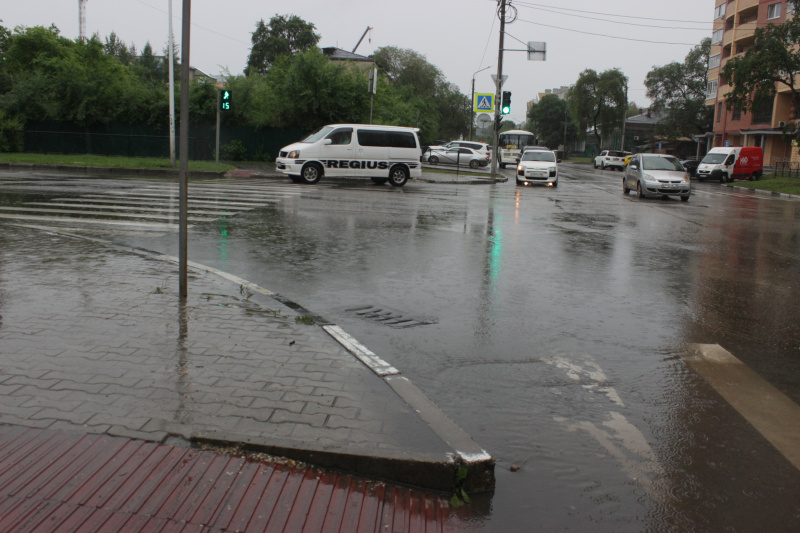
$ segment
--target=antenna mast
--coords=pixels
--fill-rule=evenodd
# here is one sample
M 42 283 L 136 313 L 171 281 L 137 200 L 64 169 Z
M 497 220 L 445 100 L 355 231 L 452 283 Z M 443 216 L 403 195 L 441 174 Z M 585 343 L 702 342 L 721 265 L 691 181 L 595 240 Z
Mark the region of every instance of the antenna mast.
M 85 43 L 86 39 L 86 0 L 78 0 L 79 4 L 79 30 L 80 40 Z

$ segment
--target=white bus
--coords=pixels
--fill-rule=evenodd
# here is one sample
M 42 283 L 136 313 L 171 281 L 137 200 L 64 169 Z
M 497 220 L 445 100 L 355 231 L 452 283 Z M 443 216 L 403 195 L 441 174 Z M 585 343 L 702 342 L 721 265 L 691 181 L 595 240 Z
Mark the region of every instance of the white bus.
M 506 164 L 516 165 L 524 149 L 529 146 L 534 146 L 537 144 L 535 135 L 530 132 L 522 130 L 509 130 L 499 134 L 497 153 L 497 160 L 501 168 L 505 168 Z

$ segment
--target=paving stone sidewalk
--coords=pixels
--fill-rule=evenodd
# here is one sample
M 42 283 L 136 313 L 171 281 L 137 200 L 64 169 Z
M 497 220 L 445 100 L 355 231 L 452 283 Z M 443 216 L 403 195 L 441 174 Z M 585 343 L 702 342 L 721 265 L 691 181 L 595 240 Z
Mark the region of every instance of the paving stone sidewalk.
M 201 438 L 304 451 L 313 462 L 315 452 L 367 457 L 367 461 L 396 461 L 401 469 L 411 461 L 440 462 L 454 451 L 385 382 L 339 345 L 321 327 L 296 322 L 297 313 L 273 299 L 206 272 L 190 269 L 188 306 L 179 307 L 177 265 L 105 244 L 5 224 L 0 235 L 0 423 L 38 428 L 65 429 L 166 442 Z

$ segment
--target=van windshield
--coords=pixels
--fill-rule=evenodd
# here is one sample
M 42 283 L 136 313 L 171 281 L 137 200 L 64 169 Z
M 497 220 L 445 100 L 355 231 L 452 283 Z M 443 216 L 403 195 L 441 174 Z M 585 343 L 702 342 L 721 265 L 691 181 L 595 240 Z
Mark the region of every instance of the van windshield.
M 728 154 L 726 153 L 709 153 L 702 159 L 701 164 L 719 164 L 723 163 L 726 158 Z
M 324 126 L 304 139 L 298 142 L 305 143 L 313 143 L 323 138 L 329 134 L 335 128 L 332 126 Z
M 521 158 L 521 161 L 530 161 L 551 162 L 556 162 L 555 154 L 550 151 L 545 151 L 529 150 L 524 152 Z

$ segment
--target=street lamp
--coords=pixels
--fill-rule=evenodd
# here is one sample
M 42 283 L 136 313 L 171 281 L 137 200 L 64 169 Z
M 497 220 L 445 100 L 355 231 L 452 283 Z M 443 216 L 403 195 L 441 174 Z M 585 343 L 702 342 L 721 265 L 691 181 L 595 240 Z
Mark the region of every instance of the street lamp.
M 474 122 L 474 106 L 475 84 L 475 78 L 477 74 L 492 67 L 493 66 L 488 66 L 474 73 L 472 79 L 472 93 L 470 103 L 470 114 L 471 118 L 470 123 L 468 140 L 472 141 L 472 126 Z

